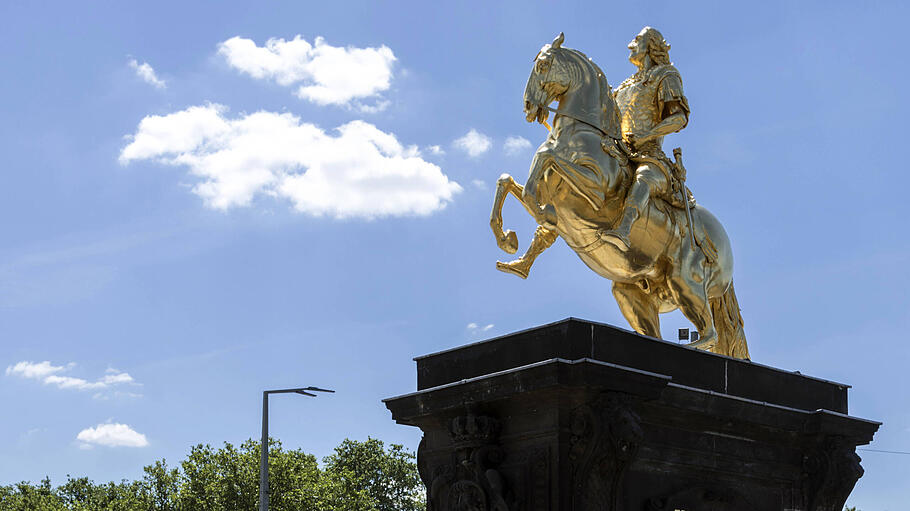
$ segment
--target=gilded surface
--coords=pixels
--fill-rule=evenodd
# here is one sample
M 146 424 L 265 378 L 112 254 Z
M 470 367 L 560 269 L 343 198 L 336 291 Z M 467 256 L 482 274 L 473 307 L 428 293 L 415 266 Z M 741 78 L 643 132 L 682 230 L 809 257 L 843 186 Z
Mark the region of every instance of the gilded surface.
M 524 94 L 525 118 L 548 126 L 549 134 L 532 159 L 528 181 L 522 187 L 505 173 L 498 182 L 490 223 L 499 247 L 511 254 L 518 250 L 517 233 L 503 230 L 501 210 L 507 195 L 514 195 L 539 224 L 528 249 L 518 260 L 497 264 L 497 269 L 526 278 L 535 259 L 560 236 L 595 273 L 613 281 L 613 294 L 625 318 L 638 333 L 660 338 L 659 314 L 678 309 L 696 326 L 702 338 L 690 346 L 740 358 L 750 358 L 732 280 L 733 259 L 729 239 L 719 221 L 704 207 L 696 204 L 685 184 L 686 174 L 678 148 L 672 162 L 660 148 L 664 137 L 686 127 L 690 110 L 679 71 L 669 62 L 669 45 L 659 31 L 646 26 L 629 44 L 629 59 L 638 70 L 613 91 L 600 68 L 580 51 L 563 47 L 563 34 L 541 49 L 534 62 Z M 547 122 L 553 101 L 558 103 L 551 128 Z

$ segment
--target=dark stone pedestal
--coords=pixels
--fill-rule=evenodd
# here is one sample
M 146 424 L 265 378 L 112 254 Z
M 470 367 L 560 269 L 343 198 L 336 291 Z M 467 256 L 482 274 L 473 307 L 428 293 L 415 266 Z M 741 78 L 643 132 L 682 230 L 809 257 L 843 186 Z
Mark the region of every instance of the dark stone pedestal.
M 398 423 L 419 427 L 424 433 L 418 452 L 418 467 L 428 492 L 428 509 L 435 511 L 590 510 L 702 511 L 707 510 L 840 510 L 863 470 L 854 447 L 869 443 L 880 423 L 847 416 L 847 386 L 696 350 L 642 336 L 607 325 L 572 319 L 556 323 L 417 358 L 418 391 L 384 401 Z

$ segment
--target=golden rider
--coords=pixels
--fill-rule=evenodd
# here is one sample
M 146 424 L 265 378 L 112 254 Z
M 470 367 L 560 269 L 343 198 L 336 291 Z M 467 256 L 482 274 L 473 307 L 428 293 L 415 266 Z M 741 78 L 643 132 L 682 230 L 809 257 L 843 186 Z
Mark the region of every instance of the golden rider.
M 641 212 L 645 210 L 652 195 L 658 193 L 667 193 L 669 186 L 669 161 L 661 148 L 665 136 L 685 128 L 689 121 L 689 104 L 682 91 L 682 77 L 670 61 L 670 46 L 658 30 L 645 26 L 629 44 L 629 60 L 638 68 L 637 72 L 619 85 L 613 95 L 620 112 L 622 138 L 634 152 L 668 163 L 668 168 L 661 169 L 650 163 L 639 165 L 627 196 L 623 215 L 615 229 L 603 233 L 603 239 L 624 251 L 629 249 L 629 234 L 635 221 Z
M 629 59 L 639 70 L 617 87 L 614 93 L 614 98 L 620 111 L 622 137 L 634 153 L 667 163 L 667 168 L 661 169 L 651 162 L 637 166 L 631 188 L 627 195 L 622 217 L 614 230 L 606 231 L 602 234 L 603 239 L 624 251 L 630 248 L 629 236 L 633 223 L 646 208 L 651 197 L 656 194 L 665 195 L 669 193 L 670 163 L 661 148 L 664 136 L 682 130 L 687 124 L 690 110 L 683 92 L 681 76 L 675 67 L 670 63 L 668 53 L 670 46 L 659 31 L 651 27 L 645 27 L 628 45 L 630 52 Z
M 630 51 L 629 60 L 638 68 L 637 72 L 620 84 L 612 94 L 620 111 L 621 137 L 633 153 L 632 160 L 639 160 L 623 208 L 623 212 L 615 229 L 603 231 L 600 235 L 603 240 L 623 251 L 630 250 L 630 233 L 633 224 L 647 207 L 652 195 L 668 198 L 674 193 L 671 187 L 671 163 L 661 149 L 664 136 L 681 130 L 687 125 L 689 112 L 688 102 L 683 94 L 682 81 L 679 73 L 669 60 L 668 51 L 670 47 L 660 32 L 651 27 L 644 27 L 628 45 Z M 519 259 L 509 262 L 497 262 L 496 268 L 526 279 L 531 267 L 538 256 L 556 241 L 558 234 L 551 226 L 539 225 L 529 247 Z M 581 187 L 597 187 L 596 179 L 585 179 L 585 174 L 577 173 L 573 175 Z M 533 187 L 530 177 L 525 191 Z

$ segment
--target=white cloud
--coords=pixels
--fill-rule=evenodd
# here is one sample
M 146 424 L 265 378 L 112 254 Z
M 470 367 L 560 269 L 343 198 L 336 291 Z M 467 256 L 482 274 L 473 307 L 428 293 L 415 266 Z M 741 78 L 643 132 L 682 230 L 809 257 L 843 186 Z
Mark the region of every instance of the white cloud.
M 166 88 L 166 82 L 157 76 L 153 68 L 149 64 L 144 62 L 140 65 L 136 59 L 131 59 L 128 63 L 130 67 L 134 70 L 137 76 L 147 83 L 152 85 L 160 89 Z
M 133 378 L 127 373 L 112 369 L 108 369 L 103 377 L 93 382 L 80 378 L 56 374 L 72 368 L 76 365 L 72 362 L 66 366 L 54 366 L 49 361 L 37 362 L 22 361 L 7 367 L 6 374 L 40 381 L 46 385 L 52 385 L 62 389 L 89 390 L 104 390 L 117 385 L 135 383 Z
M 426 150 L 430 152 L 431 154 L 439 156 L 445 155 L 445 151 L 438 145 L 432 145 L 427 147 L 426 146 Z
M 55 385 L 61 389 L 69 389 L 71 388 L 79 390 L 95 390 L 107 387 L 107 384 L 101 381 L 89 382 L 87 380 L 80 378 L 65 376 L 51 375 L 44 378 L 43 383 L 50 385 Z
M 523 137 L 517 136 L 509 136 L 505 141 L 504 146 L 504 150 L 507 155 L 516 155 L 526 151 L 531 148 L 531 142 Z
M 192 189 L 210 207 L 221 210 L 249 205 L 256 195 L 289 199 L 298 211 L 317 216 L 374 218 L 387 216 L 428 215 L 445 207 L 462 188 L 459 184 L 449 180 L 438 166 L 422 159 L 416 146 L 403 146 L 393 134 L 387 133 L 364 121 L 353 121 L 339 127 L 333 135 L 288 113 L 281 114 L 263 111 L 230 119 L 222 105 L 195 106 L 166 116 L 148 116 L 141 121 L 131 141 L 122 151 L 119 158 L 122 165 L 137 160 L 152 159 L 167 165 L 186 166 L 191 174 L 201 179 Z
M 487 189 L 487 185 L 483 180 L 475 179 L 470 182 L 479 190 L 485 190 Z
M 117 372 L 115 371 L 105 375 L 100 381 L 107 385 L 112 385 L 128 383 L 133 383 L 134 379 L 127 373 L 123 372 Z
M 484 326 L 481 326 L 476 323 L 472 322 L 467 325 L 468 331 L 473 335 L 484 333 L 488 331 L 494 327 L 494 324 L 488 324 Z
M 467 134 L 462 137 L 455 140 L 454 143 L 455 147 L 464 151 L 471 157 L 477 157 L 488 151 L 491 147 L 492 143 L 491 139 L 487 136 L 473 129 L 471 129 Z
M 145 435 L 137 432 L 127 425 L 118 423 L 107 423 L 84 429 L 78 433 L 77 440 L 81 442 L 80 448 L 90 448 L 95 445 L 114 447 L 147 447 L 149 444 Z
M 312 45 L 298 35 L 293 40 L 269 39 L 262 48 L 252 40 L 235 36 L 219 44 L 219 54 L 223 55 L 232 67 L 255 78 L 272 80 L 281 85 L 288 86 L 301 83 L 296 92 L 298 97 L 323 105 L 348 105 L 354 100 L 376 96 L 390 87 L 393 63 L 396 59 L 391 49 L 385 46 L 374 48 L 335 47 L 326 43 L 322 37 L 317 37 Z M 361 111 L 369 112 L 383 110 L 389 103 L 381 100 L 371 106 L 355 104 Z
M 53 374 L 64 370 L 64 366 L 54 366 L 48 361 L 35 363 L 27 361 L 22 361 L 6 368 L 6 375 L 14 375 L 26 378 L 39 379 L 45 378 Z

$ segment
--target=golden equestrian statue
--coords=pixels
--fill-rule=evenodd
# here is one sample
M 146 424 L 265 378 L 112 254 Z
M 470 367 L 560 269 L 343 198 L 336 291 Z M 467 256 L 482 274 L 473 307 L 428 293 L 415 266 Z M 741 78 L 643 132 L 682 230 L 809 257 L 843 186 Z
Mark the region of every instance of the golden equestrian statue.
M 525 120 L 546 125 L 551 132 L 533 157 L 528 180 L 523 188 L 506 173 L 499 178 L 490 222 L 499 247 L 510 254 L 519 249 L 516 233 L 502 230 L 502 205 L 511 192 L 539 224 L 527 252 L 515 261 L 497 264 L 497 269 L 526 278 L 535 259 L 560 236 L 595 273 L 613 281 L 613 294 L 625 318 L 637 332 L 660 339 L 659 314 L 679 309 L 695 326 L 702 337 L 689 346 L 749 360 L 743 324 L 732 281 L 733 260 L 729 237 L 716 217 L 696 202 L 685 184 L 686 174 L 678 148 L 671 161 L 660 148 L 664 136 L 685 128 L 690 112 L 679 73 L 669 60 L 669 45 L 659 31 L 647 26 L 629 44 L 630 60 L 638 70 L 613 91 L 600 68 L 581 51 L 563 47 L 564 33 L 540 50 L 535 59 L 524 94 Z M 547 121 L 552 110 L 555 115 L 551 129 Z

